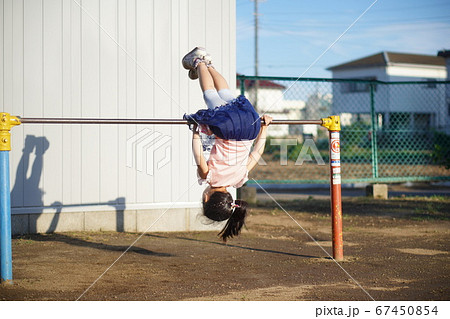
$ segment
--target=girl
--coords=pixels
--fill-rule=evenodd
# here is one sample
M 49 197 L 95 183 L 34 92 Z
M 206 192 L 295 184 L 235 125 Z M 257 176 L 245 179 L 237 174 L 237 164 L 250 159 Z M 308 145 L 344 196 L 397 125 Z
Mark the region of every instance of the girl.
M 232 186 L 239 189 L 248 179 L 248 172 L 256 165 L 264 150 L 267 127 L 273 119 L 269 116 L 264 114 L 262 121 L 250 103 L 244 96 L 234 97 L 230 90 L 226 81 L 218 71 L 213 67 L 211 58 L 204 48 L 197 47 L 184 56 L 182 63 L 184 67 L 189 70 L 189 78 L 194 80 L 198 78 L 208 109 L 200 110 L 196 114 L 184 115 L 184 119 L 192 124 L 193 134 L 192 146 L 200 184 L 206 181 L 210 185 L 204 190 L 202 198 L 204 215 L 210 219 L 216 221 L 228 220 L 225 226 L 219 235 L 225 242 L 228 238 L 238 235 L 245 221 L 247 204 L 244 200 L 234 200 L 226 188 Z M 209 159 L 205 161 L 199 130 L 209 135 L 215 134 L 215 138 Z M 253 144 L 253 150 L 250 151 Z

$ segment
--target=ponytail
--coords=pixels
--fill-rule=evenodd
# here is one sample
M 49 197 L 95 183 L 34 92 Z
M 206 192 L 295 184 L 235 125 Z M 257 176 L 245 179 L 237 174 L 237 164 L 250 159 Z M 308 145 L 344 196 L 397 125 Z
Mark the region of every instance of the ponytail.
M 218 236 L 222 238 L 225 243 L 229 237 L 230 238 L 239 235 L 241 229 L 245 223 L 245 220 L 247 212 L 247 202 L 240 200 L 235 200 L 236 205 L 233 209 L 232 213 L 226 224 L 222 230 L 218 235 Z

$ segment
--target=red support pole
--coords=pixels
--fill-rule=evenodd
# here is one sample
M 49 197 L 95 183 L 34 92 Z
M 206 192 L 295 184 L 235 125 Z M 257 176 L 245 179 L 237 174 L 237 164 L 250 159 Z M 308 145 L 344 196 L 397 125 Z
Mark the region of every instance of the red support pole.
M 331 130 L 329 131 L 330 151 L 330 186 L 331 202 L 332 224 L 333 258 L 337 261 L 343 261 L 343 246 L 342 223 L 342 211 L 341 188 L 341 176 L 340 153 L 340 140 L 339 131 Z

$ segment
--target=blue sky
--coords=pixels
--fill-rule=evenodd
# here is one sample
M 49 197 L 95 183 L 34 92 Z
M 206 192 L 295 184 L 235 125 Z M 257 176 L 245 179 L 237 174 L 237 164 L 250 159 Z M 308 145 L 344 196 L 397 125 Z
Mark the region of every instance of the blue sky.
M 354 26 L 350 29 L 308 70 L 309 66 L 376 0 L 259 0 L 259 75 L 286 76 L 321 77 L 331 78 L 331 73 L 325 68 L 383 51 L 436 55 L 440 49 L 450 49 L 450 0 L 378 0 Z M 236 0 L 237 20 L 237 72 L 246 75 L 254 75 L 254 0 Z

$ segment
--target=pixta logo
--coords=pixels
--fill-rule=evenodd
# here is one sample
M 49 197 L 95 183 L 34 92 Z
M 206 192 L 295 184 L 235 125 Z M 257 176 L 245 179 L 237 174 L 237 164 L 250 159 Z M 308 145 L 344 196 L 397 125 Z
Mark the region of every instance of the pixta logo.
M 306 139 L 303 143 L 300 151 L 295 162 L 295 165 L 303 165 L 304 162 L 313 162 L 311 155 L 307 152 L 311 152 L 315 159 L 318 165 L 326 165 L 315 143 L 312 139 Z M 280 165 L 284 166 L 287 165 L 289 156 L 288 146 L 294 146 L 294 147 L 298 145 L 298 140 L 294 138 L 287 138 L 283 139 L 270 139 L 270 145 L 280 146 Z M 340 147 L 338 145 L 334 147 Z
M 145 167 L 146 174 L 153 175 L 155 170 L 163 167 L 169 163 L 171 158 L 171 137 L 160 132 L 151 130 L 146 128 L 137 133 L 127 140 L 126 159 L 127 167 L 135 167 L 138 171 L 143 172 Z

